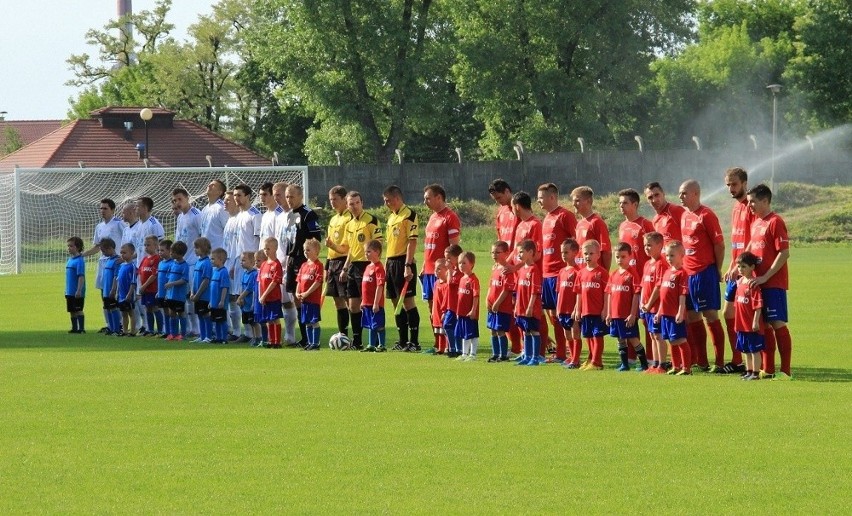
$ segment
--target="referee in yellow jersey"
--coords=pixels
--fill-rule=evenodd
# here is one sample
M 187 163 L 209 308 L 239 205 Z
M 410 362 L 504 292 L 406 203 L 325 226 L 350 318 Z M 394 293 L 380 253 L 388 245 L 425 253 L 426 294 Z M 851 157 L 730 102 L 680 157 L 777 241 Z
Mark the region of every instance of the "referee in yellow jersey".
M 325 270 L 326 278 L 326 286 L 325 295 L 331 297 L 334 301 L 337 319 L 338 332 L 348 336 L 349 316 L 349 311 L 346 305 L 345 282 L 341 281 L 340 274 L 343 270 L 347 255 L 338 251 L 346 238 L 346 224 L 353 218 L 347 207 L 346 199 L 347 191 L 343 186 L 338 185 L 331 188 L 328 194 L 329 203 L 335 212 L 329 221 L 326 241 L 327 253 L 327 258 Z
M 386 273 L 387 277 L 386 288 L 387 296 L 396 308 L 401 296 L 404 309 L 397 311 L 395 319 L 399 334 L 399 340 L 393 349 L 399 351 L 420 352 L 419 337 L 420 316 L 415 303 L 417 270 L 414 259 L 419 235 L 418 217 L 412 209 L 404 203 L 401 189 L 397 186 L 393 185 L 386 188 L 383 193 L 384 204 L 390 209 L 386 233 Z

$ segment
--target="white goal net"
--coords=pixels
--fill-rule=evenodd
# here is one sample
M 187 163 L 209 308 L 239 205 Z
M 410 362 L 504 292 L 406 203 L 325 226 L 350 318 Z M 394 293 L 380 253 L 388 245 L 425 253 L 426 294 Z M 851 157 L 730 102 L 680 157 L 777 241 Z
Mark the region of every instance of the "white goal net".
M 301 185 L 308 200 L 307 167 L 278 166 L 273 167 L 252 167 L 93 169 L 17 169 L 12 173 L 0 174 L 0 274 L 62 271 L 67 258 L 66 241 L 71 236 L 81 236 L 86 248 L 91 247 L 94 228 L 100 220 L 98 212 L 100 199 L 109 198 L 116 202 L 116 215 L 120 216 L 122 207 L 142 196 L 151 197 L 154 201 L 153 215 L 163 224 L 168 239 L 174 236 L 175 218 L 171 203 L 171 191 L 180 186 L 189 192 L 193 205 L 200 209 L 207 205 L 206 188 L 211 179 L 221 179 L 230 190 L 240 184 L 248 184 L 255 193 L 253 201 L 261 209 L 256 192 L 263 183 L 284 181 Z

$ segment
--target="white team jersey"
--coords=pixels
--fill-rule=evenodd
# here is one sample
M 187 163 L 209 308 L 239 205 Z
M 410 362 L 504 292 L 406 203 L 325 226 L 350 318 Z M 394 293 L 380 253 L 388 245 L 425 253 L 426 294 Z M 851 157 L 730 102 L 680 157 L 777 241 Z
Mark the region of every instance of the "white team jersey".
M 268 210 L 263 213 L 261 221 L 260 240 L 261 245 L 266 238 L 271 237 L 276 237 L 276 226 L 277 216 L 285 210 L 280 206 L 276 206 L 275 210 Z
M 211 249 L 215 249 L 221 247 L 227 249 L 224 245 L 223 240 L 224 229 L 229 219 L 229 215 L 225 209 L 223 200 L 220 199 L 204 207 L 201 211 L 200 232 L 200 236 L 206 237 L 211 243 Z
M 102 221 L 98 223 L 94 231 L 93 240 L 93 245 L 98 245 L 105 238 L 111 238 L 118 246 L 121 243 L 125 227 L 121 219 L 114 217 L 109 221 Z M 106 258 L 101 254 L 99 258 L 96 276 L 96 286 L 99 290 L 101 286 L 103 269 Z
M 250 206 L 247 210 L 241 211 L 236 215 L 237 223 L 239 229 L 238 236 L 238 248 L 239 252 L 250 251 L 256 252 L 259 248 L 259 238 L 262 216 L 259 210 L 255 206 Z
M 175 241 L 182 241 L 187 245 L 188 251 L 185 259 L 190 265 L 194 265 L 197 261 L 197 256 L 194 251 L 194 246 L 195 240 L 201 236 L 201 226 L 202 216 L 201 211 L 194 207 L 192 207 L 185 213 L 179 213 L 176 219 Z
M 237 215 L 229 217 L 224 227 L 223 234 L 223 243 L 222 247 L 227 251 L 227 258 L 225 266 L 229 272 L 231 283 L 231 294 L 234 295 L 241 293 L 241 285 L 234 284 L 235 274 L 235 267 L 239 267 L 240 260 L 239 239 L 239 227 Z M 239 288 L 239 292 L 234 293 L 236 288 Z
M 286 210 L 276 216 L 276 237 L 278 241 L 278 249 L 276 254 L 279 261 L 285 268 L 286 273 L 287 258 L 290 251 L 295 242 L 298 225 L 300 218 L 299 214 L 291 210 Z
M 148 220 L 137 222 L 137 225 L 141 226 L 136 235 L 136 239 L 133 243 L 136 251 L 136 263 L 137 269 L 141 264 L 141 262 L 144 257 L 144 241 L 146 237 L 152 235 L 157 237 L 158 241 L 163 239 L 165 236 L 165 232 L 163 227 L 159 221 L 153 216 L 149 216 Z

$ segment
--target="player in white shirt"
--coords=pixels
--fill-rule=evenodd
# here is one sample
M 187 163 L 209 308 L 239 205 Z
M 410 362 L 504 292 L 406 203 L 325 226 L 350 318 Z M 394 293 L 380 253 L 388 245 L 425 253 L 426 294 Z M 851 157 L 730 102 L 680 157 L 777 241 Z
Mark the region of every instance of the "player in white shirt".
M 244 252 L 250 251 L 255 253 L 259 248 L 260 242 L 259 238 L 262 218 L 261 212 L 253 205 L 251 200 L 252 190 L 248 185 L 240 184 L 233 191 L 234 198 L 240 210 L 237 216 L 239 230 L 238 235 L 238 246 L 239 252 L 238 257 Z M 244 270 L 241 266 L 235 267 L 234 282 L 232 286 L 232 293 L 241 294 L 241 287 Z M 241 316 L 241 310 L 235 299 L 231 306 L 231 310 L 235 311 Z M 248 342 L 251 338 L 244 334 L 240 339 L 244 342 Z
M 140 226 L 134 233 L 134 238 L 133 242 L 136 252 L 136 266 L 138 270 L 144 257 L 144 240 L 149 236 L 155 236 L 160 242 L 165 236 L 165 232 L 161 223 L 152 214 L 154 203 L 150 197 L 139 197 L 136 202 L 136 209 L 139 220 L 136 225 Z M 141 303 L 134 303 L 132 315 L 138 317 L 136 327 L 142 330 L 147 330 L 144 326 L 142 308 Z M 137 283 L 137 298 L 141 296 L 141 284 Z
M 175 236 L 174 241 L 183 241 L 187 246 L 185 261 L 193 268 L 198 260 L 195 250 L 195 240 L 200 237 L 201 225 L 201 211 L 191 205 L 188 190 L 179 187 L 172 190 L 172 206 L 176 217 Z M 185 308 L 188 324 L 188 335 L 200 334 L 198 317 L 194 310 L 194 303 L 187 299 Z
M 259 241 L 263 243 L 267 237 L 276 237 L 276 226 L 277 216 L 285 210 L 277 203 L 273 195 L 273 183 L 267 182 L 260 187 L 259 197 L 265 208 L 262 216 L 260 230 Z
M 275 236 L 279 243 L 276 256 L 282 266 L 285 276 L 282 286 L 282 306 L 285 323 L 285 331 L 284 340 L 288 343 L 296 343 L 295 329 L 299 321 L 299 316 L 293 298 L 286 288 L 287 280 L 286 276 L 289 264 L 289 252 L 295 240 L 297 227 L 295 219 L 296 215 L 290 208 L 286 199 L 286 191 L 289 184 L 285 182 L 277 182 L 273 187 L 273 197 L 278 205 L 284 209 L 276 215 Z
M 229 218 L 223 199 L 226 191 L 226 185 L 220 180 L 216 179 L 211 181 L 207 187 L 207 195 L 208 203 L 201 211 L 201 218 L 200 235 L 208 239 L 211 243 L 211 248 L 215 250 L 217 248 L 224 248 L 223 241 L 223 235 L 225 226 Z
M 124 225 L 118 217 L 115 217 L 115 203 L 112 199 L 106 198 L 100 201 L 99 211 L 102 219 L 96 226 L 93 237 L 93 246 L 82 253 L 83 257 L 91 256 L 100 252 L 100 242 L 105 238 L 109 238 L 116 242 L 121 242 L 124 230 Z M 106 258 L 101 254 L 99 257 L 96 275 L 96 288 L 101 289 L 102 276 L 104 265 Z M 107 319 L 107 311 L 104 310 L 105 322 Z
M 225 212 L 229 217 L 224 227 L 223 236 L 223 247 L 227 254 L 227 258 L 225 266 L 229 273 L 232 288 L 229 303 L 229 307 L 230 327 L 232 334 L 239 334 L 241 319 L 241 314 L 230 309 L 232 305 L 236 305 L 236 300 L 239 294 L 234 294 L 234 289 L 241 289 L 241 284 L 235 284 L 236 269 L 241 269 L 240 263 L 239 238 L 239 226 L 237 217 L 240 211 L 232 192 L 226 192 L 223 202 Z

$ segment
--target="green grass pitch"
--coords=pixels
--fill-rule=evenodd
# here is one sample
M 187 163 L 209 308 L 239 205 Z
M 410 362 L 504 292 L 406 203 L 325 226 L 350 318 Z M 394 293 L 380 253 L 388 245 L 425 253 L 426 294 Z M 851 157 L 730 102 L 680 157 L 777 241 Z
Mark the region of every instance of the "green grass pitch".
M 398 353 L 370 354 L 202 346 L 139 338 L 109 338 L 92 332 L 103 325 L 96 291 L 90 287 L 86 306 L 88 335 L 68 335 L 61 274 L 0 277 L 0 513 L 436 513 L 841 513 L 849 511 L 852 374 L 848 329 L 851 284 L 848 247 L 792 249 L 790 305 L 795 382 L 742 382 L 735 377 L 700 374 L 685 378 L 565 370 L 554 365 L 533 368 L 487 363 L 488 337 L 481 338 L 479 362 L 462 364 L 442 357 Z M 331 301 L 324 309 L 323 337 L 326 342 L 335 324 Z M 484 284 L 489 266 L 483 249 L 476 269 Z M 615 363 L 614 341 L 607 338 L 607 363 Z

